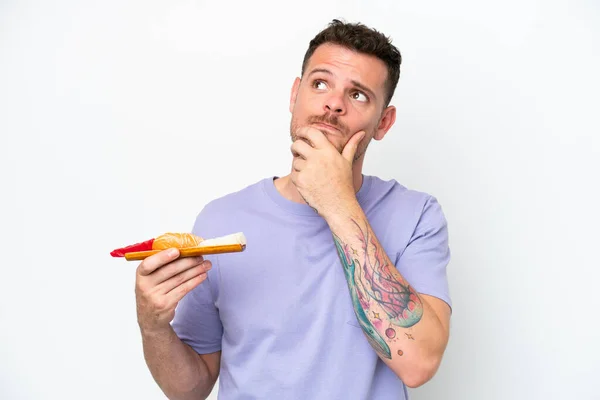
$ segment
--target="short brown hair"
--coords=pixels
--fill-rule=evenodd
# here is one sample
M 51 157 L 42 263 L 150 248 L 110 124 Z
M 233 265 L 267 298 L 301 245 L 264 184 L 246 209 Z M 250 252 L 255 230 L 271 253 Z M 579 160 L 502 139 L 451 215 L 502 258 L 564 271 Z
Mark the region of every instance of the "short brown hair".
M 361 53 L 375 56 L 381 60 L 386 64 L 388 71 L 386 83 L 387 94 L 385 108 L 389 105 L 395 91 L 399 78 L 400 73 L 401 55 L 399 51 L 395 46 L 391 44 L 391 39 L 374 29 L 368 27 L 360 23 L 348 23 L 335 19 L 327 27 L 316 35 L 310 42 L 303 61 L 301 74 L 304 75 L 305 69 L 311 56 L 320 45 L 327 43 L 336 44 Z

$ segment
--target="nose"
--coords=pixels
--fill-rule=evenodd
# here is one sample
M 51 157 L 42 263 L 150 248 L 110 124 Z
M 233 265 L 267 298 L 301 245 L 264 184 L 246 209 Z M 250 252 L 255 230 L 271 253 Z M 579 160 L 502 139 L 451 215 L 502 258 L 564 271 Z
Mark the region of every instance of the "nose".
M 343 99 L 340 95 L 332 93 L 326 100 L 324 107 L 327 112 L 337 114 L 341 114 L 345 113 L 345 105 Z

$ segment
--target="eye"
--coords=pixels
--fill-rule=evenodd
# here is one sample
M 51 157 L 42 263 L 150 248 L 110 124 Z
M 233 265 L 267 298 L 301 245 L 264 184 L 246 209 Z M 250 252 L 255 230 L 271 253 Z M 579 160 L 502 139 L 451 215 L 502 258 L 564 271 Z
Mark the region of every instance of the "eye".
M 354 91 L 351 96 L 352 98 L 361 102 L 366 102 L 369 100 L 367 96 L 363 93 L 359 91 Z
M 315 80 L 312 85 L 314 89 L 315 88 L 321 90 L 325 89 L 327 86 L 325 82 L 321 80 Z

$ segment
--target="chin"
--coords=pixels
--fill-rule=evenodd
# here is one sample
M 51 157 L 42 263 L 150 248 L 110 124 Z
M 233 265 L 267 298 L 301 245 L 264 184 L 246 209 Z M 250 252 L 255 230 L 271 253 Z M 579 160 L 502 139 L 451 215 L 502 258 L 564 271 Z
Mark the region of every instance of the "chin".
M 345 145 L 345 143 L 339 143 L 338 141 L 334 141 L 330 140 L 330 142 L 337 150 L 340 154 L 343 152 L 343 149 Z

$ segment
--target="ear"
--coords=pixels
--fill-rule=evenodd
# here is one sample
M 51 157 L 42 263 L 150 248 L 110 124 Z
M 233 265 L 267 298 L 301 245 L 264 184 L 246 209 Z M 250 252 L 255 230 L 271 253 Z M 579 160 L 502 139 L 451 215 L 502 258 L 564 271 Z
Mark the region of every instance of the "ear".
M 373 137 L 376 140 L 382 140 L 386 134 L 393 125 L 395 121 L 396 117 L 396 110 L 395 106 L 389 106 L 383 111 L 382 116 L 376 131 Z
M 291 92 L 289 109 L 290 113 L 293 113 L 293 110 L 295 105 L 299 87 L 301 80 L 297 76 L 294 81 Z

